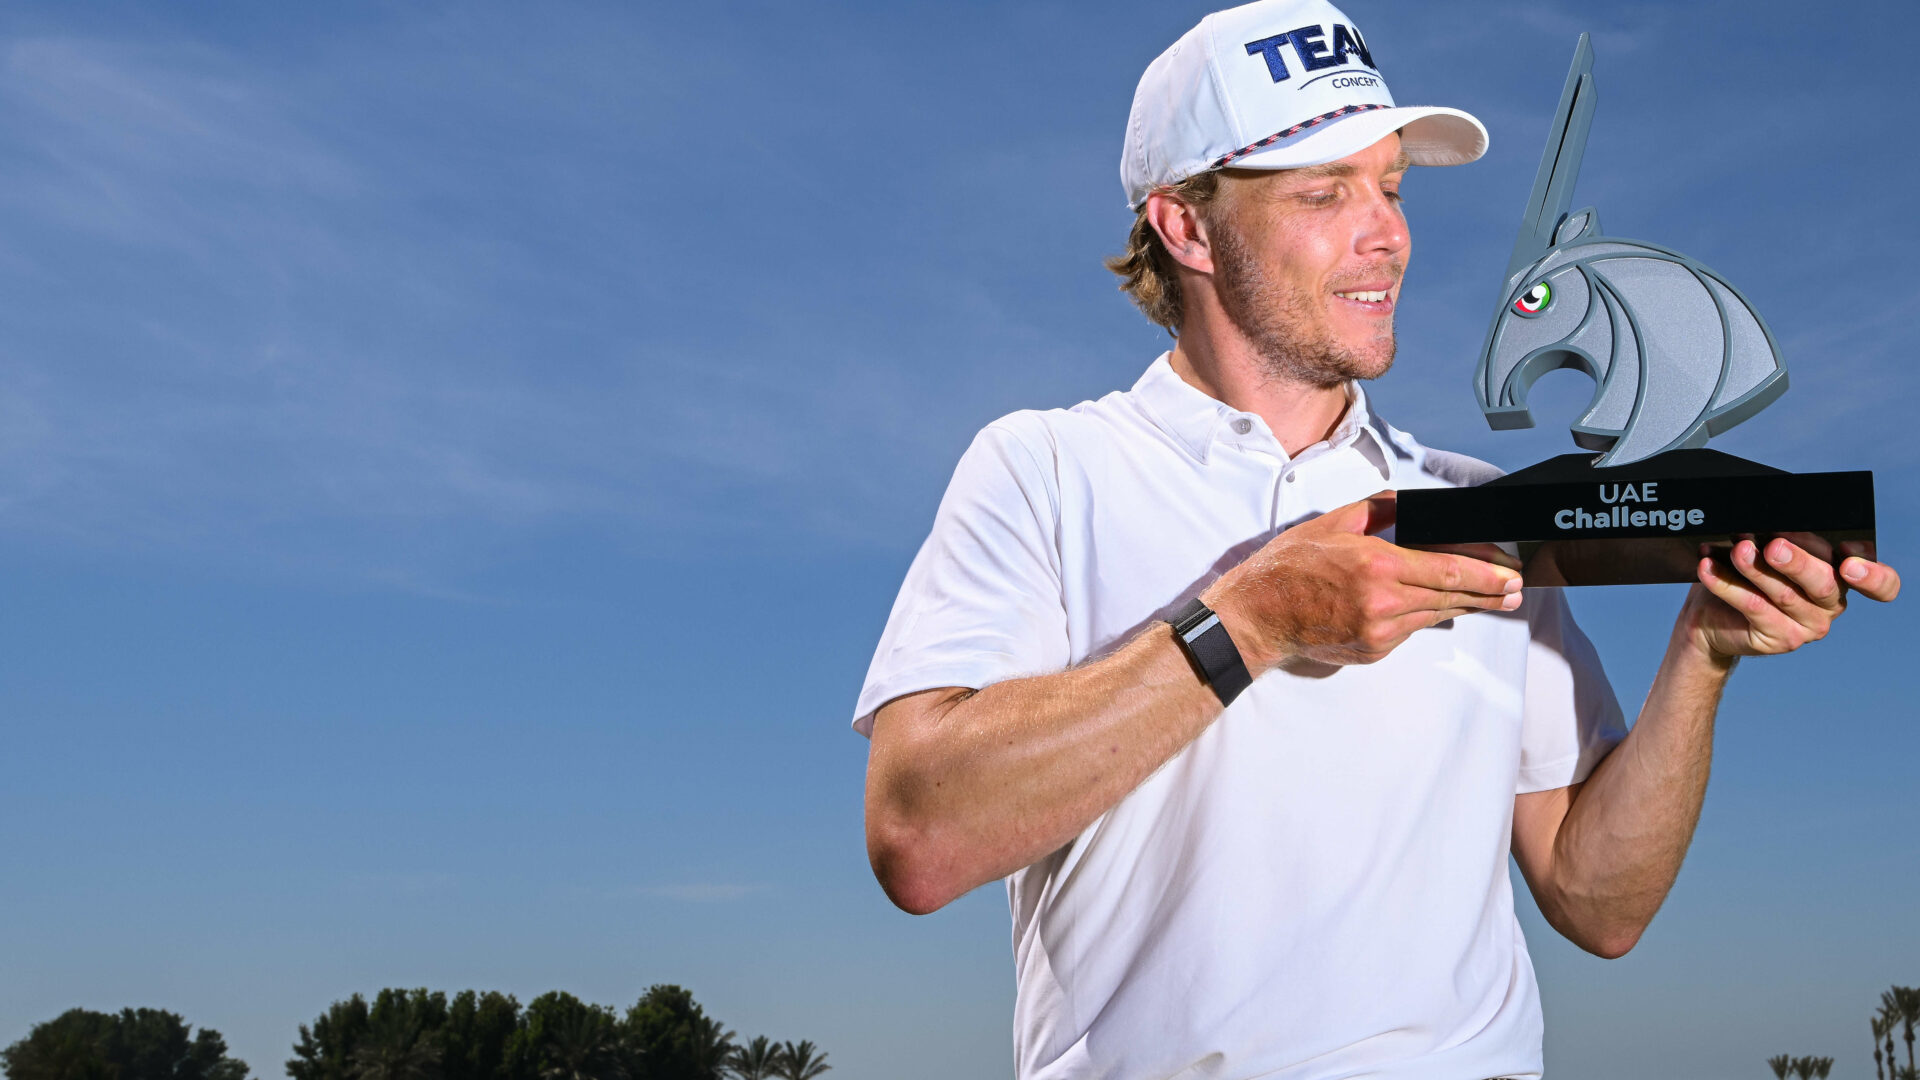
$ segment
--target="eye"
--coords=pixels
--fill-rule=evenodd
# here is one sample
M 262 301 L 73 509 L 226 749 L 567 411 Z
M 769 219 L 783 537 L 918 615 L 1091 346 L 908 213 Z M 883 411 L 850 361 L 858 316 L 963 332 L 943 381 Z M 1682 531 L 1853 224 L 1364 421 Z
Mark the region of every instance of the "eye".
M 1550 303 L 1552 298 L 1552 290 L 1546 282 L 1540 282 L 1528 289 L 1514 304 L 1515 312 L 1524 315 L 1536 315 L 1543 311 Z

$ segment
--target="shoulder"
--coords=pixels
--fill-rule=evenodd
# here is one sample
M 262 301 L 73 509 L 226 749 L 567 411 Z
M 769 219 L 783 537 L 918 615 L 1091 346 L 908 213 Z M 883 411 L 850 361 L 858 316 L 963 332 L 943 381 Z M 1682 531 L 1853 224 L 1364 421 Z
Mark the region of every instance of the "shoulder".
M 1130 426 L 1140 413 L 1126 391 L 1114 391 L 1097 399 L 1087 400 L 1065 408 L 1019 410 L 996 419 L 982 430 L 981 435 L 1017 439 L 1037 452 L 1056 453 L 1071 450 L 1084 441 L 1110 438 L 1118 427 Z
M 1139 410 L 1130 404 L 1124 392 L 1116 391 L 1094 400 L 1084 401 L 1068 408 L 1030 409 L 1009 413 L 989 423 L 980 431 L 968 453 L 985 452 L 1008 454 L 1017 448 L 1045 472 L 1056 473 L 1062 464 L 1112 447 L 1116 436 L 1139 426 Z
M 978 431 L 957 464 L 942 505 L 942 516 L 970 517 L 983 510 L 998 516 L 1024 507 L 1024 514 L 1040 521 L 1057 521 L 1059 504 L 1059 460 L 1064 418 L 1069 410 L 1020 410 L 997 418 Z

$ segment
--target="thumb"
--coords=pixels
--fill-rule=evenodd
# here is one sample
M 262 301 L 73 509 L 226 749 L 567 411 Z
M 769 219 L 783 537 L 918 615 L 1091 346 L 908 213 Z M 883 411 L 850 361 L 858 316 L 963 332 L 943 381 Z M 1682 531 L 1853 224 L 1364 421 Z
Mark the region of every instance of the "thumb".
M 1368 535 L 1375 535 L 1395 525 L 1397 514 L 1397 491 L 1386 490 L 1369 497 L 1363 504 L 1367 510 L 1363 532 Z
M 1395 520 L 1394 492 L 1386 491 L 1328 512 L 1318 520 L 1335 531 L 1358 536 L 1372 534 L 1392 526 Z

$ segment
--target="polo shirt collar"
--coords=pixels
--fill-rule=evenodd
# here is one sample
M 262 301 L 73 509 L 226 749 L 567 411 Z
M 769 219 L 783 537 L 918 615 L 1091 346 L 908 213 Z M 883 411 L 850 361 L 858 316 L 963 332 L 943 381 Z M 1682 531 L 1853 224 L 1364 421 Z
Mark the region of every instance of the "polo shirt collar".
M 1235 437 L 1233 422 L 1245 419 L 1264 432 L 1265 424 L 1257 415 L 1236 410 L 1185 382 L 1170 366 L 1170 353 L 1161 353 L 1129 391 L 1156 424 L 1204 464 L 1216 440 Z M 1365 392 L 1355 380 L 1345 383 L 1349 405 L 1346 415 L 1325 443 L 1334 450 L 1356 444 L 1368 461 L 1381 471 L 1383 479 L 1390 478 L 1395 449 L 1384 440 L 1368 406 Z M 1283 458 L 1285 450 L 1275 446 Z

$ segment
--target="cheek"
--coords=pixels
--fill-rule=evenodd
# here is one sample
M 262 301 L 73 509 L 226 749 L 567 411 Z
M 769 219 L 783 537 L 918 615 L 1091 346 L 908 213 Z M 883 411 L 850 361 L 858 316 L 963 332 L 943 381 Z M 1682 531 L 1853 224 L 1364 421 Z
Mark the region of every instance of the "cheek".
M 1279 222 L 1268 235 L 1268 244 L 1263 254 L 1263 261 L 1272 279 L 1309 291 L 1318 291 L 1325 280 L 1341 263 L 1341 246 L 1324 230 L 1296 220 Z

